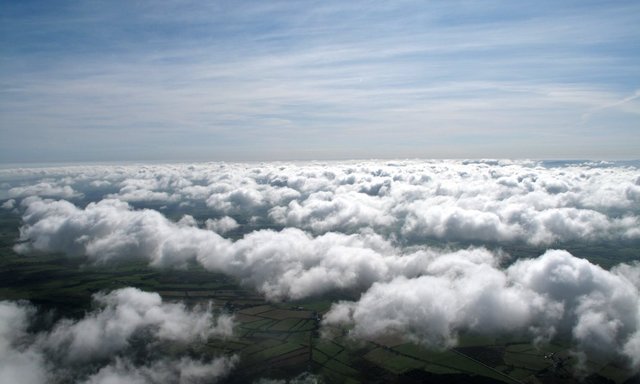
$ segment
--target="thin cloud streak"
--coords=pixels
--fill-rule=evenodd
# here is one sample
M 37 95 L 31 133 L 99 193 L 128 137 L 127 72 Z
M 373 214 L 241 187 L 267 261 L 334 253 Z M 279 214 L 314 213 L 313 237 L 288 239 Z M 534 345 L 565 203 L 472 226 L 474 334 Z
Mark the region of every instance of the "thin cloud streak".
M 461 6 L 427 5 L 409 2 L 397 6 L 321 4 L 301 7 L 284 3 L 265 5 L 248 3 L 243 6 L 198 5 L 191 9 L 175 4 L 163 7 L 147 4 L 118 20 L 118 24 L 140 29 L 140 35 L 118 40 L 122 33 L 105 26 L 107 39 L 92 28 L 110 22 L 120 11 L 104 3 L 72 8 L 71 14 L 31 15 L 30 23 L 51 29 L 53 34 L 80 44 L 81 53 L 41 39 L 36 31 L 23 37 L 40 48 L 17 50 L 13 45 L 2 65 L 2 126 L 13 140 L 3 162 L 37 154 L 34 148 L 47 149 L 29 138 L 40 135 L 59 157 L 64 148 L 71 153 L 66 160 L 73 160 L 80 147 L 102 143 L 97 159 L 158 157 L 160 152 L 176 156 L 192 147 L 198 158 L 241 159 L 253 153 L 269 158 L 275 152 L 329 158 L 359 151 L 349 142 L 356 139 L 370 149 L 368 157 L 404 155 L 431 157 L 438 146 L 459 148 L 453 156 L 514 156 L 507 144 L 523 134 L 539 148 L 559 132 L 584 146 L 582 157 L 602 156 L 588 140 L 605 127 L 599 122 L 590 122 L 587 130 L 574 128 L 584 112 L 611 103 L 607 128 L 620 130 L 620 135 L 609 138 L 620 150 L 607 156 L 629 157 L 638 156 L 627 144 L 636 134 L 628 128 L 637 118 L 637 101 L 613 105 L 630 92 L 625 79 L 636 74 L 633 55 L 607 53 L 605 46 L 623 46 L 636 39 L 633 3 L 609 7 L 515 8 L 498 2 L 467 11 Z M 77 29 L 104 43 L 99 50 L 67 34 Z M 33 56 L 47 65 L 20 65 Z M 9 32 L 23 28 L 14 21 L 7 20 Z M 536 147 L 524 156 L 545 157 Z M 128 144 L 123 143 L 116 132 L 128 132 Z M 559 149 L 554 157 L 564 157 Z

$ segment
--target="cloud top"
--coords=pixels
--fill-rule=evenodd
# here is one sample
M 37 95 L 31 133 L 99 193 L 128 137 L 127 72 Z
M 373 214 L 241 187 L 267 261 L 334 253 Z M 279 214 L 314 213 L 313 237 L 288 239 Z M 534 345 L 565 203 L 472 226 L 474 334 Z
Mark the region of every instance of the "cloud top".
M 238 360 L 235 356 L 215 358 L 211 361 L 202 361 L 185 356 L 173 356 L 166 354 L 159 360 L 149 359 L 149 365 L 137 366 L 132 359 L 132 339 L 145 331 L 147 347 L 161 342 L 204 342 L 210 337 L 228 337 L 232 334 L 233 320 L 229 315 L 212 316 L 211 308 L 202 307 L 188 308 L 184 304 L 163 302 L 158 294 L 141 291 L 135 288 L 124 288 L 107 293 L 94 294 L 94 301 L 99 307 L 78 320 L 62 319 L 56 322 L 51 329 L 34 334 L 28 331 L 29 325 L 36 319 L 37 313 L 34 307 L 24 302 L 0 301 L 0 377 L 8 382 L 36 384 L 54 382 L 116 383 L 124 382 L 143 383 L 177 382 L 182 383 L 196 383 L 206 379 L 213 380 L 227 373 Z
M 480 242 L 526 242 L 533 245 L 549 245 L 572 241 L 632 240 L 640 238 L 640 173 L 637 167 L 621 164 L 571 163 L 549 166 L 542 162 L 510 162 L 422 161 L 329 163 L 207 164 L 109 167 L 105 166 L 31 170 L 5 170 L 3 178 L 13 180 L 32 177 L 29 182 L 22 181 L 18 187 L 8 183 L 7 198 L 28 196 L 59 197 L 80 201 L 82 193 L 92 197 L 83 199 L 96 202 L 103 198 L 112 198 L 139 206 L 163 207 L 193 215 L 204 227 L 206 219 L 212 219 L 207 226 L 223 234 L 232 229 L 256 227 L 294 227 L 317 234 L 329 232 L 356 233 L 364 229 L 371 229 L 383 236 L 406 242 L 421 243 L 429 239 Z M 58 195 L 54 191 L 74 191 L 69 195 Z M 39 172 L 42 178 L 33 180 Z
M 214 317 L 210 308 L 197 307 L 189 311 L 182 303 L 164 303 L 157 293 L 144 292 L 134 288 L 124 288 L 106 294 L 102 293 L 94 295 L 94 302 L 100 306 L 100 310 L 89 314 L 79 321 L 65 320 L 59 322 L 43 340 L 43 345 L 57 355 L 74 362 L 106 357 L 129 346 L 129 342 L 132 336 L 144 329 L 150 332 L 150 339 L 175 342 L 205 341 L 210 337 L 223 337 L 232 335 L 233 319 L 227 316 Z
M 185 267 L 196 261 L 208 270 L 227 273 L 272 300 L 299 299 L 334 292 L 353 299 L 335 303 L 324 319 L 325 327 L 347 327 L 353 337 L 372 338 L 391 332 L 435 348 L 454 346 L 460 333 L 513 334 L 543 343 L 557 337 L 571 338 L 577 351 L 592 356 L 607 354 L 639 369 L 640 323 L 640 266 L 636 263 L 619 264 L 609 271 L 562 250 L 551 250 L 531 259 L 510 260 L 499 248 L 503 245 L 554 247 L 571 242 L 636 244 L 640 237 L 640 172 L 634 164 L 610 163 L 560 163 L 513 161 L 371 161 L 336 163 L 203 164 L 136 166 L 100 166 L 38 170 L 4 170 L 5 190 L 39 184 L 43 179 L 79 192 L 68 200 L 52 200 L 35 188 L 29 197 L 12 197 L 6 204 L 22 213 L 23 224 L 15 250 L 20 253 L 60 252 L 99 264 L 121 257 L 142 257 L 155 267 Z M 156 339 L 201 335 L 198 319 L 171 320 L 176 309 L 155 310 L 158 298 L 122 292 L 115 296 L 96 297 L 110 320 L 118 314 L 112 308 L 127 308 L 126 303 L 135 302 L 126 318 L 135 319 L 130 328 L 110 328 L 99 314 L 50 332 L 55 345 L 67 344 L 90 355 L 91 348 L 69 336 L 102 323 L 116 349 L 127 342 L 127 335 L 140 327 L 153 327 Z M 133 368 L 125 362 L 114 362 L 104 373 L 145 377 L 148 367 Z
M 546 341 L 559 334 L 572 336 L 578 349 L 595 356 L 615 352 L 626 358 L 636 369 L 640 368 L 637 349 L 640 338 L 640 287 L 617 271 L 608 271 L 562 251 L 552 250 L 535 259 L 519 260 L 504 270 L 481 258 L 460 257 L 454 254 L 442 256 L 430 264 L 426 273 L 418 277 L 410 278 L 400 276 L 388 282 L 377 282 L 356 301 L 336 303 L 324 317 L 325 325 L 351 326 L 350 334 L 355 337 L 374 338 L 391 332 L 432 347 L 443 348 L 455 345 L 459 332 L 495 335 L 504 334 L 526 336 L 534 340 Z M 625 266 L 638 274 L 640 265 Z

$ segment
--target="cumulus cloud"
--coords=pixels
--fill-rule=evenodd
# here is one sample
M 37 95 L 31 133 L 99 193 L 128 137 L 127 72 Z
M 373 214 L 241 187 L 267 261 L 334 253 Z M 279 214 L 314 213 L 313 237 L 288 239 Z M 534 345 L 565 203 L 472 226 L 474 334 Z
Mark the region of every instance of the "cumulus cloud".
M 36 184 L 11 188 L 8 192 L 9 196 L 16 198 L 31 196 L 55 197 L 66 198 L 70 198 L 77 197 L 81 195 L 68 185 L 58 185 L 57 183 L 45 182 L 41 182 Z
M 197 307 L 188 311 L 182 303 L 163 303 L 161 297 L 156 293 L 143 292 L 135 288 L 125 288 L 106 294 L 94 294 L 94 301 L 102 307 L 100 310 L 89 314 L 79 321 L 61 320 L 42 340 L 43 346 L 69 361 L 82 361 L 108 356 L 127 347 L 132 336 L 143 329 L 147 329 L 154 340 L 165 340 L 177 342 L 202 341 L 212 336 L 219 337 L 232 335 L 232 318 L 224 315 L 214 318 L 210 308 Z
M 237 357 L 223 357 L 208 361 L 201 361 L 190 358 L 169 356 L 144 366 L 136 366 L 128 358 L 132 337 L 144 333 L 146 345 L 164 342 L 204 342 L 210 337 L 226 337 L 231 335 L 233 326 L 232 317 L 225 315 L 213 316 L 210 308 L 202 307 L 188 308 L 180 303 L 164 303 L 158 294 L 141 291 L 135 288 L 124 288 L 107 293 L 94 294 L 94 300 L 99 308 L 86 314 L 84 318 L 77 320 L 63 319 L 55 323 L 51 329 L 34 334 L 28 332 L 28 328 L 37 315 L 35 308 L 24 302 L 0 301 L 0 377 L 10 383 L 40 383 L 77 381 L 88 375 L 86 383 L 119 383 L 124 382 L 155 383 L 168 382 L 195 383 L 214 379 L 227 373 L 237 361 Z M 96 374 L 90 371 L 97 365 L 100 369 Z
M 102 368 L 95 374 L 89 377 L 83 384 L 118 384 L 122 383 L 143 384 L 177 383 L 182 384 L 210 383 L 227 374 L 239 360 L 236 355 L 229 357 L 218 357 L 209 362 L 199 361 L 186 357 L 176 361 L 159 361 L 150 365 L 136 366 L 131 362 L 117 357 L 115 362 Z
M 16 203 L 15 199 L 10 199 L 6 201 L 0 206 L 0 207 L 7 210 L 11 210 L 15 208 L 16 207 Z
M 170 194 L 164 191 L 158 191 L 158 189 L 165 189 L 171 186 L 187 186 L 191 184 L 185 181 L 185 185 L 181 183 L 172 183 L 166 180 L 150 179 L 126 179 L 120 183 L 120 189 L 117 194 L 113 194 L 107 195 L 107 198 L 115 196 L 124 201 L 169 201 L 171 198 Z
M 640 319 L 639 264 L 624 264 L 608 271 L 564 251 L 550 251 L 535 259 L 518 260 L 506 269 L 501 267 L 502 255 L 478 247 L 453 251 L 397 246 L 387 239 L 371 231 L 350 235 L 330 232 L 315 237 L 298 229 L 288 228 L 278 232 L 270 230 L 255 231 L 234 242 L 208 230 L 172 222 L 154 210 L 134 210 L 128 204 L 115 200 L 104 200 L 81 209 L 65 201 L 34 199 L 23 202 L 26 207 L 22 232 L 23 243 L 17 246 L 18 250 L 60 251 L 101 261 L 120 255 L 136 254 L 148 258 L 153 265 L 180 266 L 195 259 L 206 268 L 230 274 L 255 287 L 271 299 L 300 298 L 334 289 L 358 290 L 364 292 L 358 301 L 337 303 L 325 317 L 325 324 L 351 325 L 355 337 L 374 337 L 383 333 L 396 332 L 408 338 L 431 346 L 444 347 L 454 345 L 459 332 L 510 333 L 545 341 L 559 334 L 571 335 L 580 349 L 592 353 L 598 350 L 613 351 L 625 355 L 637 365 L 633 352 L 637 350 Z M 145 324 L 145 317 L 140 315 L 140 323 Z
M 335 193 L 322 191 L 311 193 L 303 202 L 293 201 L 286 206 L 279 206 L 270 209 L 269 216 L 273 221 L 284 225 L 309 229 L 316 233 L 322 233 L 337 230 L 343 232 L 354 232 L 360 228 L 371 227 L 381 229 L 396 225 L 398 220 L 385 212 L 391 202 L 382 200 L 367 194 L 353 191 L 337 195 Z
M 366 228 L 373 229 L 379 234 L 414 243 L 421 243 L 431 238 L 460 241 L 525 242 L 536 245 L 548 245 L 560 242 L 640 239 L 640 172 L 636 166 L 620 163 L 553 163 L 518 161 L 402 161 L 394 162 L 370 161 L 364 162 L 323 163 L 210 164 L 71 167 L 66 168 L 5 170 L 0 173 L 1 178 L 21 185 L 9 189 L 6 197 L 31 196 L 70 198 L 76 190 L 97 201 L 105 197 L 129 202 L 136 206 L 152 203 L 178 207 L 184 212 L 200 218 L 208 214 L 213 221 L 226 216 L 240 223 L 252 222 L 267 226 L 294 227 L 318 234 L 329 232 L 354 233 Z M 47 191 L 47 189 L 74 188 L 66 193 Z
M 584 163 L 424 161 L 372 162 L 332 163 L 209 164 L 109 167 L 61 168 L 44 172 L 42 179 L 57 179 L 88 196 L 84 205 L 32 196 L 20 201 L 24 222 L 16 252 L 62 252 L 98 263 L 132 255 L 147 258 L 152 266 L 184 267 L 195 260 L 207 269 L 228 274 L 261 291 L 268 299 L 302 298 L 336 289 L 363 294 L 358 301 L 336 303 L 325 317 L 325 325 L 350 326 L 352 336 L 370 338 L 391 331 L 433 347 L 453 346 L 460 332 L 519 334 L 543 342 L 561 334 L 570 336 L 579 350 L 587 354 L 610 353 L 625 357 L 637 368 L 640 345 L 640 267 L 636 264 L 621 264 L 608 271 L 562 251 L 550 251 L 535 259 L 518 260 L 505 268 L 502 254 L 482 248 L 436 249 L 425 246 L 434 238 L 449 242 L 485 242 L 494 245 L 525 243 L 542 247 L 567 242 L 637 241 L 640 237 L 640 175 L 637 166 L 614 163 Z M 142 374 L 146 370 L 123 361 L 104 372 Z M 150 202 L 166 204 L 173 221 L 145 204 Z M 244 236 L 234 241 L 221 235 L 236 229 Z M 102 194 L 94 188 L 117 188 Z M 161 323 L 153 323 L 156 330 L 162 329 Z M 108 186 L 93 181 L 105 179 Z
M 410 340 L 437 347 L 455 346 L 457 335 L 461 332 L 526 335 L 534 339 L 547 340 L 559 333 L 571 336 L 580 350 L 590 354 L 605 354 L 616 353 L 626 356 L 636 369 L 640 368 L 636 352 L 640 341 L 640 294 L 637 286 L 622 273 L 605 270 L 583 259 L 576 258 L 567 252 L 554 250 L 534 259 L 519 260 L 504 270 L 488 254 L 475 257 L 462 257 L 454 254 L 442 256 L 430 263 L 425 274 L 414 278 L 398 277 L 388 282 L 377 282 L 355 302 L 341 302 L 333 305 L 324 318 L 325 325 L 349 325 L 351 336 L 370 338 L 394 332 Z M 638 265 L 623 267 L 638 274 Z
M 414 276 L 422 271 L 427 261 L 438 256 L 438 251 L 421 249 L 405 251 L 396 247 L 388 240 L 372 232 L 353 234 L 328 233 L 315 237 L 296 228 L 287 228 L 281 231 L 263 230 L 250 233 L 236 241 L 228 240 L 211 231 L 170 221 L 155 210 L 134 210 L 126 203 L 116 200 L 103 200 L 98 203 L 92 203 L 81 209 L 68 202 L 33 198 L 22 202 L 26 209 L 23 217 L 25 224 L 21 231 L 21 243 L 14 248 L 23 254 L 34 251 L 64 252 L 73 256 L 86 257 L 95 262 L 104 262 L 114 258 L 135 255 L 148 258 L 153 266 L 184 266 L 194 260 L 202 264 L 205 268 L 230 274 L 255 287 L 271 299 L 300 298 L 336 289 L 364 289 L 377 281 L 385 281 L 399 275 Z M 455 253 L 489 253 L 485 250 L 462 250 Z
M 0 301 L 0 377 L 4 383 L 35 384 L 45 383 L 48 376 L 48 371 L 44 356 L 38 349 L 33 347 L 27 331 L 28 322 L 35 312 L 34 308 L 24 303 L 19 303 Z
M 216 220 L 212 219 L 207 219 L 205 223 L 206 228 L 210 230 L 214 231 L 220 234 L 223 234 L 227 232 L 238 228 L 239 226 L 236 220 L 228 216 L 225 216 L 221 218 Z

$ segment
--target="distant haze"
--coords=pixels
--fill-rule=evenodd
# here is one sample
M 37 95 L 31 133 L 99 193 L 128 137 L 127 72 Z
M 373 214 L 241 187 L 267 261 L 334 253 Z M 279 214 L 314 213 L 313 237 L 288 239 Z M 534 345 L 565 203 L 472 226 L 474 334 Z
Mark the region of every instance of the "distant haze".
M 366 2 L 362 1 L 236 1 L 232 2 L 152 1 L 0 1 L 0 163 L 149 160 L 269 160 L 383 158 L 512 158 L 621 159 L 640 158 L 640 4 L 636 1 L 597 2 L 427 1 Z

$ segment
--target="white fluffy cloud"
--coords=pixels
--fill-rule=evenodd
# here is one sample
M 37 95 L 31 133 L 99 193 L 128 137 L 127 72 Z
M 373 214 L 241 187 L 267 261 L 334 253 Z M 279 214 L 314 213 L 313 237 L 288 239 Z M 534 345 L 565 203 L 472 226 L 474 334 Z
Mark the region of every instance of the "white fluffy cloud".
M 31 196 L 58 197 L 67 199 L 80 196 L 80 193 L 76 192 L 73 188 L 68 185 L 60 185 L 56 182 L 47 182 L 45 181 L 30 185 L 10 188 L 8 192 L 9 196 L 16 198 Z
M 82 192 L 97 201 L 103 198 L 119 199 L 133 204 L 158 203 L 181 206 L 183 210 L 193 206 L 193 214 L 207 212 L 213 221 L 227 216 L 238 222 L 257 220 L 267 225 L 294 227 L 320 234 L 327 232 L 354 233 L 364 228 L 371 228 L 382 235 L 419 243 L 431 238 L 493 242 L 520 241 L 541 245 L 574 240 L 591 241 L 640 238 L 640 172 L 637 167 L 612 163 L 585 163 L 548 166 L 541 162 L 486 161 L 482 162 L 448 161 L 408 161 L 394 162 L 371 161 L 367 162 L 319 163 L 216 164 L 71 167 L 67 168 L 2 170 L 0 179 L 21 185 L 5 190 L 7 197 L 43 196 L 68 198 Z
M 640 368 L 636 352 L 640 341 L 640 294 L 637 286 L 623 274 L 616 271 L 607 271 L 582 259 L 577 258 L 564 251 L 549 251 L 536 259 L 519 260 L 506 269 L 501 269 L 490 255 L 475 254 L 476 257 L 461 257 L 455 254 L 441 256 L 429 265 L 425 274 L 414 278 L 398 277 L 391 281 L 376 283 L 355 302 L 341 302 L 334 305 L 324 318 L 325 325 L 350 325 L 352 336 L 369 338 L 388 333 L 397 333 L 409 339 L 433 346 L 444 347 L 455 345 L 457 334 L 462 331 L 489 334 L 517 334 L 545 340 L 560 332 L 573 336 L 578 348 L 589 353 L 618 353 L 626 356 L 636 368 Z M 638 274 L 638 266 L 626 265 L 625 269 L 633 269 Z
M 60 321 L 41 341 L 45 348 L 53 350 L 56 355 L 63 356 L 70 361 L 90 360 L 108 356 L 127 347 L 132 336 L 143 329 L 150 330 L 153 340 L 167 340 L 177 342 L 185 342 L 197 340 L 203 341 L 212 336 L 230 336 L 232 332 L 232 318 L 227 316 L 214 317 L 210 308 L 197 307 L 188 311 L 182 303 L 163 303 L 161 297 L 156 293 L 143 292 L 135 288 L 125 288 L 108 293 L 94 295 L 94 301 L 102 307 L 100 310 L 89 314 L 79 321 L 66 320 Z
M 371 337 L 391 331 L 432 346 L 453 345 L 459 332 L 512 333 L 543 341 L 561 333 L 572 337 L 577 347 L 586 353 L 612 353 L 626 357 L 637 368 L 640 363 L 640 265 L 623 263 L 608 271 L 562 251 L 550 251 L 535 259 L 519 260 L 504 268 L 501 255 L 478 247 L 459 250 L 428 248 L 430 239 L 508 244 L 556 245 L 565 242 L 637 241 L 640 237 L 640 173 L 637 167 L 620 164 L 565 164 L 551 166 L 538 162 L 503 162 L 423 161 L 338 163 L 204 164 L 188 165 L 62 168 L 43 171 L 39 178 L 25 170 L 0 172 L 2 180 L 19 176 L 40 184 L 43 179 L 60 181 L 88 197 L 82 202 L 55 201 L 38 197 L 17 197 L 24 217 L 17 252 L 60 252 L 98 262 L 133 255 L 147 258 L 152 266 L 185 266 L 196 260 L 207 269 L 227 273 L 256 288 L 269 299 L 300 298 L 340 289 L 363 293 L 358 301 L 337 303 L 325 317 L 325 324 L 349 325 L 355 337 Z M 144 377 L 147 367 L 135 367 L 125 361 L 106 368 L 104 376 L 123 374 Z M 183 217 L 177 222 L 148 207 L 164 203 L 171 217 Z M 234 229 L 242 230 L 243 237 L 234 241 L 222 235 Z M 140 324 L 149 324 L 146 315 L 139 314 Z M 152 323 L 159 333 L 163 323 Z
M 239 227 L 239 225 L 236 220 L 228 216 L 225 216 L 221 218 L 216 220 L 211 219 L 207 219 L 205 223 L 206 228 L 216 232 L 222 234 L 235 229 Z
M 210 383 L 227 374 L 239 360 L 236 355 L 229 357 L 222 357 L 216 358 L 209 362 L 204 362 L 185 357 L 176 361 L 160 361 L 146 366 L 136 366 L 129 361 L 118 358 L 111 364 L 102 368 L 95 374 L 89 377 L 83 384 L 119 384 L 123 383 L 136 384 L 151 384 L 174 383 L 185 384 Z
M 136 254 L 148 258 L 153 265 L 179 266 L 194 259 L 207 268 L 232 275 L 255 287 L 269 298 L 300 298 L 334 289 L 360 290 L 364 292 L 358 302 L 340 302 L 325 317 L 325 324 L 345 324 L 353 326 L 352 335 L 369 338 L 391 331 L 432 346 L 454 345 L 458 332 L 465 331 L 494 334 L 507 332 L 546 341 L 559 333 L 571 335 L 580 349 L 592 354 L 598 350 L 626 355 L 637 368 L 638 361 L 634 354 L 639 344 L 640 326 L 640 265 L 622 264 L 608 271 L 564 251 L 550 251 L 537 258 L 518 260 L 506 269 L 501 267 L 502 255 L 480 248 L 446 251 L 420 247 L 400 247 L 370 230 L 355 234 L 326 233 L 317 237 L 294 228 L 255 231 L 236 241 L 226 239 L 212 231 L 170 221 L 154 210 L 134 210 L 126 203 L 115 200 L 104 200 L 81 209 L 67 202 L 32 198 L 25 201 L 23 240 L 30 240 L 17 246 L 18 251 L 60 251 L 101 261 L 120 255 Z M 139 315 L 139 322 L 146 323 L 145 316 Z
M 296 228 L 287 228 L 279 232 L 268 230 L 255 231 L 234 242 L 224 238 L 212 231 L 172 222 L 155 210 L 133 210 L 129 205 L 118 200 L 104 200 L 98 203 L 92 203 L 81 209 L 68 202 L 33 198 L 22 202 L 26 207 L 21 237 L 24 242 L 16 246 L 16 250 L 23 253 L 32 251 L 61 252 L 76 256 L 85 256 L 94 261 L 107 261 L 113 258 L 136 255 L 148 258 L 153 266 L 183 266 L 195 259 L 207 269 L 224 272 L 237 277 L 252 285 L 271 299 L 304 297 L 336 289 L 365 289 L 375 282 L 389 280 L 399 275 L 414 276 L 422 272 L 428 261 L 439 256 L 439 252 L 431 250 L 403 250 L 396 247 L 388 240 L 372 232 L 366 232 L 350 235 L 331 232 L 315 237 Z M 485 250 L 462 250 L 455 254 L 479 253 L 488 254 Z
M 123 382 L 156 383 L 168 382 L 191 383 L 214 379 L 227 373 L 236 362 L 236 357 L 219 358 L 208 362 L 169 356 L 148 366 L 137 367 L 127 359 L 132 337 L 144 331 L 147 343 L 205 341 L 210 337 L 226 337 L 231 335 L 233 326 L 232 317 L 225 315 L 214 317 L 210 308 L 198 307 L 190 309 L 179 303 L 164 303 L 158 294 L 145 292 L 132 288 L 124 288 L 105 294 L 98 294 L 93 297 L 100 308 L 86 314 L 84 318 L 77 320 L 61 319 L 49 330 L 34 334 L 27 333 L 27 328 L 37 315 L 35 309 L 27 303 L 0 301 L 0 381 L 23 384 L 75 381 L 88 374 L 87 383 L 119 383 Z M 88 367 L 106 363 L 96 374 L 82 369 L 84 363 Z
M 16 204 L 16 203 L 15 199 L 10 199 L 6 201 L 1 204 L 0 207 L 7 210 L 11 210 L 15 208 Z
M 26 330 L 35 309 L 23 303 L 0 301 L 0 381 L 8 383 L 25 384 L 38 384 L 47 382 L 48 372 L 44 355 L 36 348 L 32 346 Z

